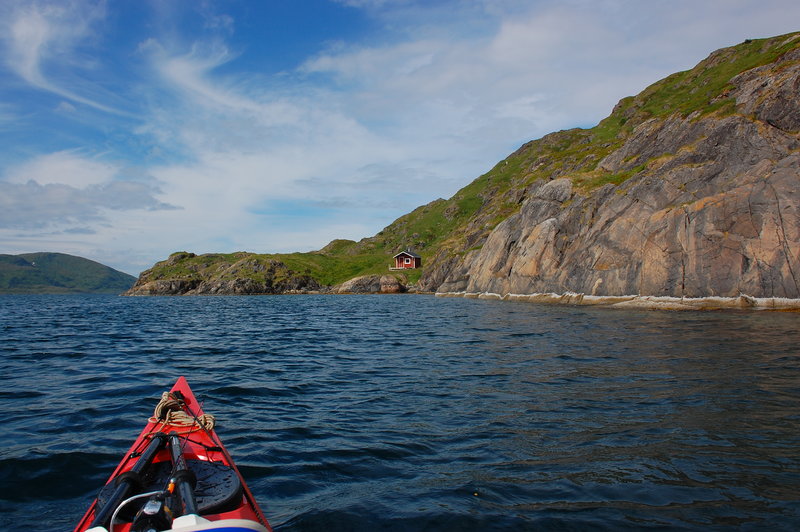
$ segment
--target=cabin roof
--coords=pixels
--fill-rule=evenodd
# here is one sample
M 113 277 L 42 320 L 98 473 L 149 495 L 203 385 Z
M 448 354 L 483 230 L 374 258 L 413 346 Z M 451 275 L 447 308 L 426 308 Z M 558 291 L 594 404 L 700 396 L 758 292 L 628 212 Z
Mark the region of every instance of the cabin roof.
M 410 251 L 403 251 L 393 256 L 393 258 L 395 258 L 402 255 L 407 255 L 413 258 L 421 258 L 421 256 Z

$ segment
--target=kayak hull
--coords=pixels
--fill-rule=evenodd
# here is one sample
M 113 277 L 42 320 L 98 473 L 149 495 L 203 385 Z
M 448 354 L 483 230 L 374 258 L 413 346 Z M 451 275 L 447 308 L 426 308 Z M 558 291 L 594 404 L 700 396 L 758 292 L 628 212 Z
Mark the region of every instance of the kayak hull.
M 121 502 L 143 493 L 161 490 L 168 502 L 161 514 L 169 516 L 166 523 L 175 518 L 175 524 L 162 526 L 158 530 L 171 530 L 171 526 L 180 525 L 180 532 L 199 530 L 234 531 L 272 531 L 238 469 L 213 428 L 213 417 L 205 414 L 184 377 L 180 377 L 168 394 L 164 395 L 156 410 L 74 530 L 80 532 L 109 529 L 112 515 L 116 515 L 112 532 L 130 532 L 135 515 L 146 511 L 147 497 L 141 497 L 120 507 Z M 187 486 L 191 486 L 191 497 L 184 497 Z M 186 498 L 193 500 L 191 505 L 183 502 Z

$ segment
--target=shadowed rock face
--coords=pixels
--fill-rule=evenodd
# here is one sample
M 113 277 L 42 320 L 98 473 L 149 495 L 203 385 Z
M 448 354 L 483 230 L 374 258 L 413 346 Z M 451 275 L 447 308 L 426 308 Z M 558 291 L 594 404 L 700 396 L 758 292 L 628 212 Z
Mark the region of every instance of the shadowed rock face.
M 440 292 L 489 292 L 503 295 L 569 291 L 597 295 L 636 294 L 679 297 L 736 296 L 742 293 L 758 297 L 800 298 L 800 82 L 800 50 L 796 50 L 781 59 L 782 64 L 754 69 L 732 79 L 732 94 L 737 101 L 737 114 L 722 117 L 673 116 L 665 120 L 654 119 L 640 124 L 623 146 L 600 161 L 599 168 L 616 174 L 646 165 L 620 186 L 607 185 L 587 196 L 576 193 L 568 177 L 533 184 L 520 211 L 497 226 L 480 249 L 438 264 L 426 281 Z

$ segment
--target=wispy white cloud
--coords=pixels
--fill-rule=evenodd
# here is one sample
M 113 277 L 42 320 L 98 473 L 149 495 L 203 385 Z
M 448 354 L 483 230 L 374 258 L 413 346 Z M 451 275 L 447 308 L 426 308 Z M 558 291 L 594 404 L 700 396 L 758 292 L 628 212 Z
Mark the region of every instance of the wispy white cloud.
M 44 155 L 27 161 L 17 166 L 8 169 L 5 175 L 5 180 L 11 183 L 22 184 L 33 181 L 40 185 L 57 184 L 67 185 L 76 188 L 84 188 L 90 185 L 110 183 L 119 170 L 116 166 L 99 160 L 87 158 L 72 149 Z
M 175 208 L 157 200 L 153 195 L 153 190 L 144 184 L 133 182 L 113 182 L 101 185 L 92 185 L 82 188 L 59 184 L 41 185 L 33 181 L 23 184 L 0 182 L 0 229 L 45 230 L 49 232 L 56 230 L 71 230 L 76 225 L 111 223 L 109 211 L 174 209 Z
M 157 199 L 159 191 L 154 182 L 123 179 L 124 168 L 84 156 L 74 151 L 62 151 L 38 157 L 8 169 L 0 183 L 0 229 L 30 230 L 51 232 L 61 230 L 73 232 L 76 225 L 82 228 L 86 223 L 104 224 L 112 222 L 110 212 L 118 211 L 146 211 L 167 210 L 177 208 Z
M 4 58 L 8 67 L 29 84 L 39 89 L 50 92 L 77 103 L 83 104 L 104 112 L 119 114 L 127 114 L 89 96 L 80 93 L 66 81 L 48 73 L 48 68 L 62 72 L 71 68 L 87 68 L 86 60 L 74 53 L 79 44 L 93 36 L 93 26 L 105 16 L 105 1 L 91 2 L 76 0 L 6 0 L 0 9 L 0 27 L 2 31 L 5 51 Z

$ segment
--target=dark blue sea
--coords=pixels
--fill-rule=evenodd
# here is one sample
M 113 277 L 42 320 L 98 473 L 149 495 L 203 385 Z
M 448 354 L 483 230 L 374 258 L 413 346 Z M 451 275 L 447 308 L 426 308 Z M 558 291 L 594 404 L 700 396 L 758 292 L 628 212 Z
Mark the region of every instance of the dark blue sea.
M 0 296 L 0 406 L 3 412 L 0 445 L 0 530 L 67 531 L 73 527 L 149 417 L 161 393 L 184 374 L 206 410 L 217 417 L 218 431 L 272 525 L 279 531 L 622 530 L 800 530 L 800 313 L 628 311 L 402 295 L 398 296 L 305 296 L 134 298 L 107 296 Z

